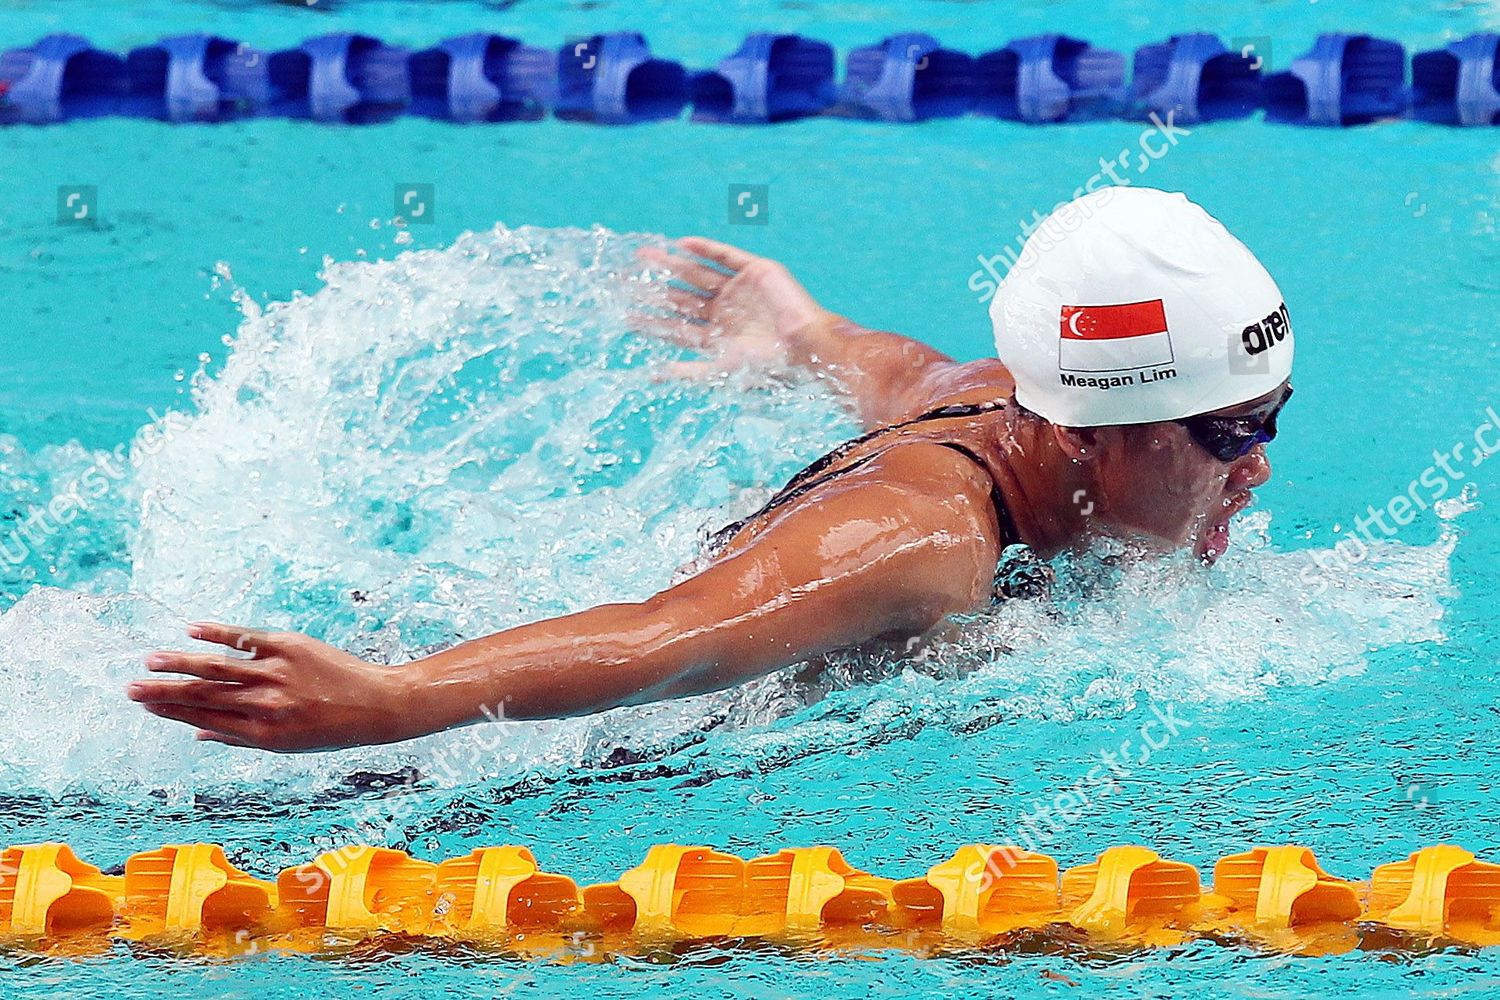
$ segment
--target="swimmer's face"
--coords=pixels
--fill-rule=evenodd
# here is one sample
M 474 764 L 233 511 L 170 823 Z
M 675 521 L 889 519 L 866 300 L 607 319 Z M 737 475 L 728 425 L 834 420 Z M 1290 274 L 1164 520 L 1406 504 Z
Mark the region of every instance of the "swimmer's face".
M 1270 478 L 1264 443 L 1256 443 L 1241 455 L 1222 458 L 1210 452 L 1182 422 L 1162 422 L 1151 424 L 1096 428 L 1091 436 L 1097 452 L 1092 458 L 1100 499 L 1093 514 L 1110 533 L 1146 538 L 1168 548 L 1191 547 L 1198 558 L 1211 564 L 1229 548 L 1229 520 L 1252 502 L 1252 491 Z M 1211 416 L 1243 421 L 1251 426 L 1290 394 L 1285 385 L 1259 399 L 1215 412 Z

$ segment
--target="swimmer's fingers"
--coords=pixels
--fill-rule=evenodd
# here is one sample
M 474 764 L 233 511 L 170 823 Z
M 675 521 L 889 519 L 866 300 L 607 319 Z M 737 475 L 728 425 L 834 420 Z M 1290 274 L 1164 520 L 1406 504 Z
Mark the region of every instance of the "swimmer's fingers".
M 712 331 L 710 323 L 676 311 L 662 310 L 640 310 L 631 314 L 630 321 L 632 328 L 686 347 L 701 348 L 706 344 Z
M 236 657 L 213 653 L 193 653 L 174 651 L 158 651 L 147 656 L 145 661 L 148 671 L 187 674 L 212 681 L 244 682 L 256 679 L 260 675 L 261 667 L 242 657 Z
M 169 704 L 149 704 L 142 706 L 149 712 L 160 717 L 194 726 L 199 730 L 198 739 L 215 741 L 237 746 L 258 747 L 263 745 L 266 728 L 265 724 L 230 712 Z
M 189 625 L 186 632 L 191 638 L 226 646 L 249 653 L 253 656 L 267 655 L 287 645 L 295 636 L 291 633 L 283 633 L 213 622 L 196 622 Z
M 157 709 L 174 708 L 187 708 L 231 712 L 237 714 L 265 712 L 264 694 L 255 688 L 242 685 L 194 679 L 190 680 L 146 679 L 133 682 L 126 688 L 127 697 L 156 714 L 163 714 Z
M 261 744 L 257 741 L 248 738 L 232 736 L 226 733 L 209 729 L 199 729 L 195 734 L 195 738 L 201 742 L 215 742 L 230 746 L 261 749 Z
M 678 247 L 722 266 L 734 272 L 739 272 L 758 259 L 755 255 L 734 246 L 703 237 L 686 237 L 676 242 Z
M 669 286 L 665 291 L 665 297 L 680 314 L 690 318 L 702 318 L 711 300 L 698 293 L 688 290 Z
M 684 282 L 709 293 L 715 293 L 733 278 L 733 274 L 708 265 L 689 256 L 671 253 L 660 247 L 645 247 L 638 251 L 638 256 L 666 272 L 673 278 Z

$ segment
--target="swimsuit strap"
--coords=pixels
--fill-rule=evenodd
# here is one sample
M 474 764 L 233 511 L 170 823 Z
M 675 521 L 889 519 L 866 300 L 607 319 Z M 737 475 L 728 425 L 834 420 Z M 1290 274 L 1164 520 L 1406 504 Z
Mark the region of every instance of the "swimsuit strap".
M 751 522 L 807 492 L 828 479 L 856 469 L 878 456 L 882 452 L 876 451 L 861 457 L 823 478 L 816 478 L 829 467 L 854 449 L 878 437 L 925 421 L 975 416 L 1003 409 L 1008 403 L 1002 400 L 968 404 L 949 404 L 923 413 L 907 420 L 875 429 L 844 443 L 818 459 L 799 472 L 759 510 L 716 531 L 709 538 L 710 547 L 716 549 L 729 540 Z M 1002 534 L 1002 550 L 1006 544 L 1019 542 L 1020 538 L 998 485 L 991 476 L 991 498 Z M 988 467 L 977 454 L 963 445 L 940 441 L 932 443 L 953 449 L 973 461 L 988 473 Z
M 1020 535 L 1000 489 L 993 476 L 989 474 L 987 464 L 974 452 L 965 446 L 951 442 L 937 442 L 940 446 L 949 448 L 963 455 L 985 471 L 991 482 L 990 498 L 997 516 L 997 522 L 1001 532 L 1001 551 L 1008 545 L 1020 543 Z
M 824 455 L 796 474 L 783 488 L 782 493 L 790 491 L 822 471 L 852 450 L 877 437 L 929 420 L 973 416 L 995 411 L 1004 408 L 1006 401 L 991 401 L 986 403 L 968 404 L 951 404 L 928 411 L 907 420 L 877 428 L 848 441 Z M 773 497 L 768 505 L 776 503 L 777 497 Z

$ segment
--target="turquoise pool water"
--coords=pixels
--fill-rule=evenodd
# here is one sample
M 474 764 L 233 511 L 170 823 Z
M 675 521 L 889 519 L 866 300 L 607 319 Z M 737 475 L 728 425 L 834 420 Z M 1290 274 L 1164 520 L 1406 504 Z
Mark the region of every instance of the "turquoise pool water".
M 1306 842 L 1335 874 L 1353 878 L 1439 839 L 1500 855 L 1492 756 L 1499 733 L 1497 462 L 1473 464 L 1475 433 L 1500 406 L 1500 149 L 1493 134 L 1401 123 L 1329 133 L 1244 122 L 1195 127 L 1139 181 L 1185 191 L 1225 221 L 1277 275 L 1299 330 L 1298 396 L 1271 455 L 1276 474 L 1220 567 L 1083 565 L 1054 601 L 1003 608 L 903 662 L 850 659 L 819 692 L 776 677 L 742 692 L 569 723 L 495 726 L 392 748 L 286 759 L 203 747 L 120 698 L 142 654 L 200 614 L 295 627 L 395 663 L 459 636 L 659 588 L 696 552 L 701 530 L 731 519 L 852 428 L 825 391 L 796 381 L 684 387 L 655 377 L 668 351 L 628 333 L 617 274 L 649 234 L 709 233 L 784 260 L 829 307 L 973 358 L 989 350 L 988 323 L 969 276 L 1142 132 L 1124 121 L 1029 129 L 975 118 L 902 128 L 823 119 L 759 130 L 664 124 L 613 130 L 553 122 L 467 128 L 406 119 L 352 130 L 272 120 L 196 128 L 110 120 L 0 131 L 0 357 L 0 509 L 17 518 L 88 478 L 102 490 L 65 530 L 39 533 L 0 567 L 0 842 L 63 839 L 103 866 L 164 842 L 219 840 L 237 864 L 263 874 L 348 841 L 374 840 L 435 860 L 493 843 L 529 843 L 546 866 L 589 882 L 615 877 L 655 842 L 702 842 L 750 856 L 788 845 L 835 843 L 859 866 L 892 876 L 916 875 L 966 841 L 1000 840 L 1168 705 L 1188 726 L 1039 847 L 1074 865 L 1114 843 L 1139 842 L 1202 866 L 1258 843 Z M 271 956 L 225 965 L 119 950 L 85 962 L 0 956 L 4 996 L 608 996 L 1451 995 L 1495 992 L 1500 952 L 1447 949 L 1303 959 L 1196 943 L 1157 952 L 865 956 L 711 945 L 664 957 L 567 966 L 416 948 L 333 961 Z M 340 27 L 416 44 L 485 26 L 546 44 L 597 30 L 640 26 L 664 54 L 701 65 L 765 26 L 810 32 L 847 49 L 898 28 L 926 29 L 971 52 L 1046 28 L 1125 48 L 1183 29 L 1270 40 L 1273 65 L 1302 51 L 1320 29 L 1373 29 L 1419 48 L 1500 23 L 1495 4 L 1116 4 L 1055 3 L 435 4 L 112 4 L 81 2 L 0 9 L 0 46 L 69 28 L 117 50 L 190 28 L 276 45 Z M 1431 469 L 1445 502 L 1363 552 L 1339 540 Z M 729 184 L 769 185 L 770 225 L 729 225 L 724 204 Z M 97 185 L 101 226 L 56 226 L 58 186 Z M 395 185 L 434 184 L 432 224 L 392 225 Z M 1451 476 L 1434 462 L 1461 443 Z

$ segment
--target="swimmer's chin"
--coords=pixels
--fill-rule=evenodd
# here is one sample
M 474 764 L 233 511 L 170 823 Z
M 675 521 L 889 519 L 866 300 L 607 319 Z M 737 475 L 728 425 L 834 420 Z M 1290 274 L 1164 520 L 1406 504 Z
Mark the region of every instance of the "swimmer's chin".
M 1234 516 L 1251 505 L 1253 498 L 1249 491 L 1242 491 L 1235 494 L 1225 501 L 1220 516 L 1198 534 L 1194 547 L 1195 555 L 1204 566 L 1211 566 L 1226 553 L 1231 543 L 1230 523 Z
M 1230 544 L 1230 537 L 1228 524 L 1213 526 L 1200 535 L 1195 545 L 1195 555 L 1204 566 L 1213 566 L 1219 558 L 1227 552 Z

